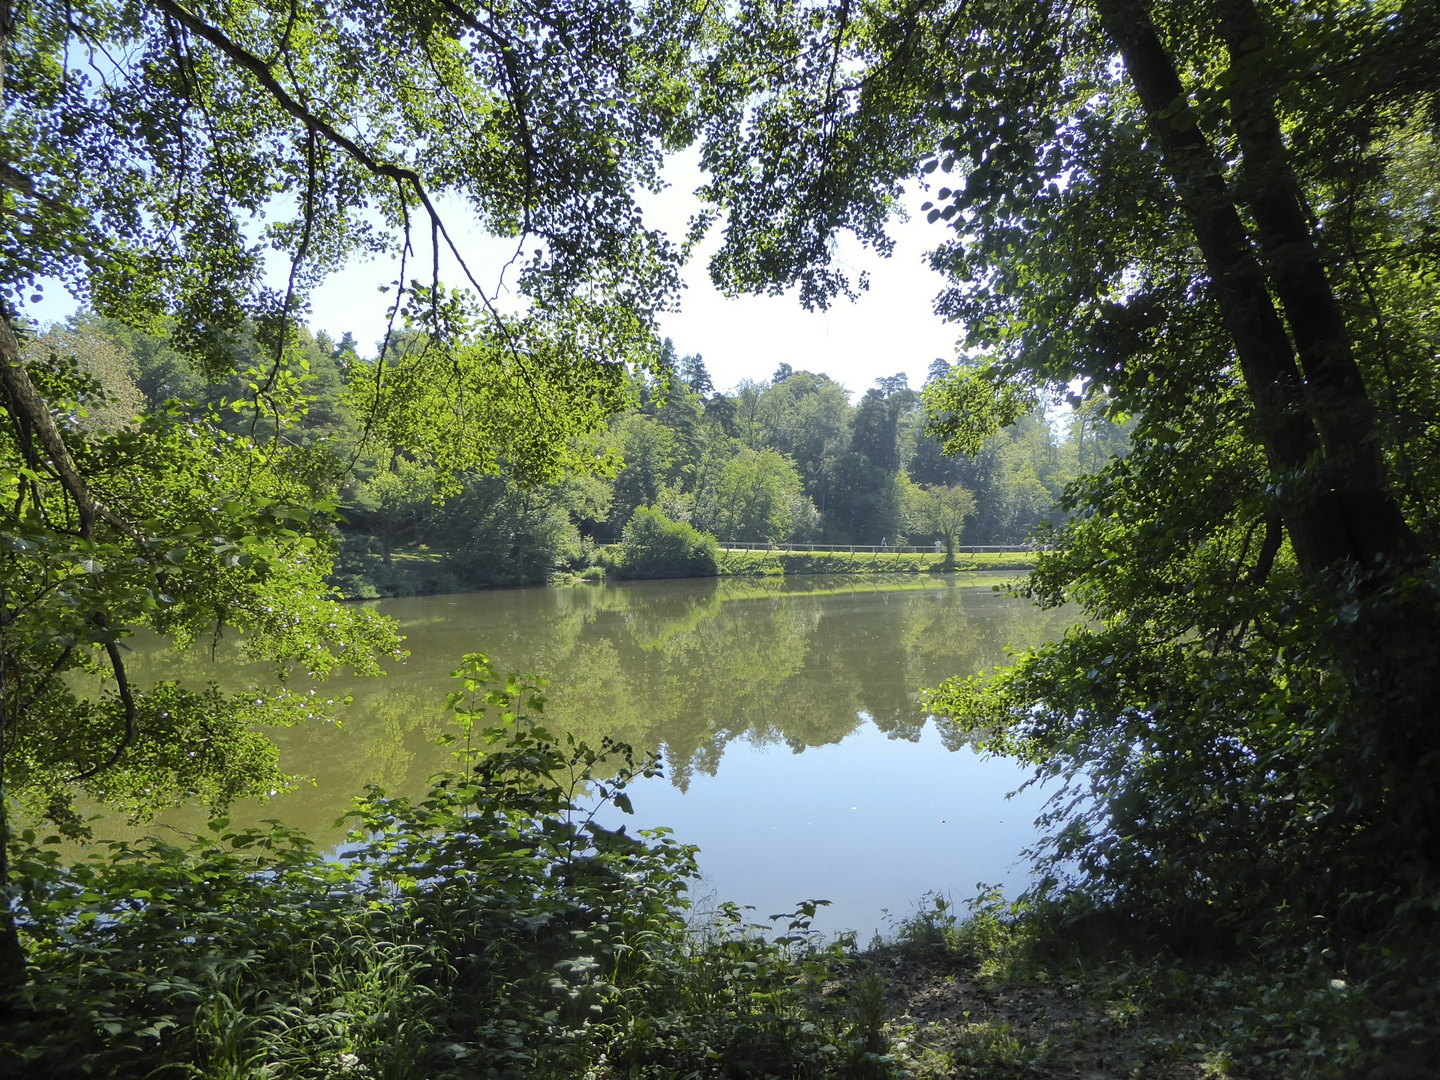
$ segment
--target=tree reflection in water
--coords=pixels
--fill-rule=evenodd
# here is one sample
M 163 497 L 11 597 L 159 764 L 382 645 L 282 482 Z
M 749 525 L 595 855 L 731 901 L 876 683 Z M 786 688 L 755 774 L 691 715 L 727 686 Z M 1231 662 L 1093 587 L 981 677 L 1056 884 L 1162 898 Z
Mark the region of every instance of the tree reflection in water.
M 990 588 L 1006 578 L 971 575 L 887 580 L 828 577 L 675 581 L 511 590 L 379 602 L 399 622 L 412 655 L 379 680 L 333 678 L 314 688 L 325 697 L 352 696 L 339 725 L 317 723 L 274 732 L 285 768 L 303 779 L 268 805 L 234 808 L 235 821 L 279 817 L 321 839 L 367 783 L 418 795 L 429 775 L 452 764 L 448 751 L 433 742 L 446 726 L 442 703 L 451 672 L 464 652 L 486 651 L 500 671 L 534 671 L 548 680 L 546 725 L 596 743 L 604 734 L 661 753 L 670 782 L 684 791 L 696 774 L 718 775 L 727 746 L 738 740 L 802 751 L 842 741 L 869 720 L 890 738 L 917 741 L 927 722 L 919 692 L 953 675 L 986 670 L 1004 662 L 1007 649 L 1026 647 L 1063 632 L 1075 616 L 1068 610 L 1045 612 Z M 231 688 L 275 677 L 272 669 L 234 664 L 233 644 L 176 654 L 137 644 L 136 681 L 169 678 Z M 195 807 L 166 816 L 171 823 L 193 828 L 202 816 Z M 100 832 L 125 834 L 131 830 L 112 820 Z

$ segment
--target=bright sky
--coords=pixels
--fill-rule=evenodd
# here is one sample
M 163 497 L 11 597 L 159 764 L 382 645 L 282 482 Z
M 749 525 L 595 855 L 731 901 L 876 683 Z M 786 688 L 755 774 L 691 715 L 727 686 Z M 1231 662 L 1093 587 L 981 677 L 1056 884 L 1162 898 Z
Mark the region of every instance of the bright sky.
M 767 380 L 780 364 L 829 374 L 858 397 L 879 378 L 904 371 L 918 389 L 935 357 L 954 359 L 958 328 L 944 323 L 932 312 L 932 302 L 944 281 L 925 264 L 925 253 L 948 236 L 944 227 L 927 225 L 918 208 L 924 197 L 914 189 L 909 197 L 911 221 L 893 223 L 894 255 L 882 260 L 846 236 L 840 243 L 838 255 L 853 278 L 868 270 L 871 288 L 852 303 L 842 298 L 827 312 L 806 313 L 794 296 L 725 298 L 710 283 L 705 263 L 720 239 L 716 229 L 685 270 L 680 312 L 664 316 L 660 328 L 681 354 L 701 353 L 716 387 L 729 389 L 742 379 Z M 394 281 L 398 267 L 395 262 L 358 261 L 332 276 L 312 296 L 310 326 L 338 338 L 348 330 L 367 346 L 383 337 L 389 305 L 379 289 Z M 672 185 L 658 196 L 645 198 L 648 223 L 680 238 L 696 205 L 690 193 L 701 179 L 691 159 L 681 157 L 666 168 Z M 480 282 L 495 290 L 516 245 L 458 228 L 452 236 Z M 44 302 L 26 312 L 43 323 L 66 317 L 76 307 L 73 299 L 54 283 L 47 286 Z M 407 270 L 407 277 L 427 275 L 431 256 L 417 237 L 417 258 Z M 452 285 L 461 282 L 458 268 L 442 258 L 441 277 Z M 451 224 L 465 220 L 459 204 L 441 207 Z M 283 288 L 285 267 L 275 266 L 273 285 Z
M 827 312 L 806 312 L 794 294 L 778 297 L 725 297 L 711 285 L 705 263 L 720 243 L 717 228 L 684 271 L 686 286 L 680 313 L 666 317 L 661 327 L 681 353 L 701 353 L 717 387 L 730 387 L 741 379 L 767 380 L 780 363 L 830 375 L 858 396 L 882 377 L 907 372 L 912 387 L 920 388 L 935 357 L 954 360 L 959 327 L 944 323 L 932 310 L 934 298 L 944 285 L 944 278 L 929 269 L 925 255 L 950 235 L 945 227 L 927 224 L 919 208 L 925 197 L 914 188 L 909 199 L 910 221 L 893 221 L 890 233 L 897 243 L 890 259 L 878 257 L 847 235 L 839 242 L 839 262 L 853 280 L 867 270 L 871 287 L 853 302 L 840 298 Z M 679 236 L 695 204 L 689 194 L 699 176 L 692 172 L 690 183 L 676 182 L 658 202 L 655 223 Z

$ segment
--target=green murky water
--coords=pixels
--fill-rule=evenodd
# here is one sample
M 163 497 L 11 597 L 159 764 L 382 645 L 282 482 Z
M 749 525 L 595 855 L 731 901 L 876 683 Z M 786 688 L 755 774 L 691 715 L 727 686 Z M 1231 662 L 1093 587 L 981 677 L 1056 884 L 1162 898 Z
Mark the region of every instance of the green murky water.
M 324 692 L 354 696 L 338 724 L 313 724 L 275 732 L 284 768 L 311 779 L 262 806 L 236 807 L 237 823 L 276 816 L 326 841 L 339 837 L 332 824 L 366 783 L 416 795 L 453 758 L 434 739 L 448 729 L 442 704 L 451 672 L 464 652 L 486 651 L 501 671 L 537 672 L 548 680 L 547 726 L 597 741 L 604 734 L 662 754 L 666 777 L 635 785 L 632 829 L 668 824 L 683 841 L 699 844 L 705 880 L 696 892 L 755 906 L 762 917 L 810 896 L 834 901 L 817 926 L 854 928 L 866 937 L 931 889 L 969 897 L 978 881 L 1018 883 L 1025 876 L 1017 854 L 1032 840 L 1038 793 L 1005 799 L 1025 778 L 1009 761 L 981 759 L 967 747 L 950 745 L 919 705 L 919 691 L 954 674 L 976 672 L 1004 662 L 1007 650 L 1056 636 L 1074 618 L 1070 612 L 1044 612 L 990 590 L 1003 576 L 950 578 L 745 580 L 650 582 L 503 591 L 380 602 L 407 635 L 410 658 L 379 680 L 329 680 Z M 230 688 L 267 678 L 264 667 L 242 667 L 223 646 L 216 656 L 142 650 L 137 678 L 213 679 Z M 194 829 L 203 818 L 194 808 L 168 814 L 161 823 Z

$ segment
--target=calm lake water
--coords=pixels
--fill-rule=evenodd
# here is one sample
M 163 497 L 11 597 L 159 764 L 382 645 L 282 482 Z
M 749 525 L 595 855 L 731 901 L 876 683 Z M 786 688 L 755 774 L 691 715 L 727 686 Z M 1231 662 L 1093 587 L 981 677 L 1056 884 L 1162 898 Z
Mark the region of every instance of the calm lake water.
M 1018 854 L 1034 837 L 1033 822 L 1044 796 L 1032 790 L 1006 800 L 1026 776 L 1007 760 L 983 759 L 928 720 L 918 702 L 921 688 L 1002 664 L 1008 651 L 1058 635 L 1075 617 L 1068 611 L 1044 612 L 990 589 L 1009 575 L 887 580 L 826 577 L 631 583 L 499 591 L 379 602 L 405 633 L 411 656 L 381 680 L 329 680 L 325 692 L 354 696 L 338 724 L 319 723 L 274 731 L 285 769 L 313 779 L 264 805 L 236 807 L 230 817 L 239 824 L 277 817 L 323 841 L 339 840 L 333 824 L 367 783 L 417 796 L 454 758 L 434 740 L 449 729 L 441 704 L 461 654 L 488 652 L 499 671 L 533 672 L 548 679 L 546 725 L 597 742 L 604 734 L 662 754 L 666 775 L 631 787 L 635 816 L 606 813 L 605 825 L 670 826 L 681 841 L 700 845 L 703 879 L 692 895 L 753 905 L 761 919 L 811 897 L 833 901 L 814 925 L 825 930 L 883 931 L 930 890 L 969 898 L 978 882 L 1019 887 L 1027 874 Z M 232 656 L 140 650 L 137 679 L 217 680 L 229 689 L 267 678 L 264 667 L 237 665 Z M 160 822 L 193 830 L 204 818 L 194 809 L 174 811 Z

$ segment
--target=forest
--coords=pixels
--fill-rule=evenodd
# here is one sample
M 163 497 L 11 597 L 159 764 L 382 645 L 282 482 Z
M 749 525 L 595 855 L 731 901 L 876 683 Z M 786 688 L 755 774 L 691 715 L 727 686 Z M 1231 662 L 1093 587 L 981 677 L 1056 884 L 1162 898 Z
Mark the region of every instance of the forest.
M 621 541 L 636 507 L 645 506 L 724 541 L 834 544 L 1015 545 L 1064 519 L 1057 506 L 1065 487 L 1089 465 L 1125 453 L 1125 420 L 1113 421 L 1095 399 L 1047 418 L 1041 405 L 986 438 L 974 454 L 944 455 L 938 437 L 927 433 L 922 394 L 902 375 L 884 378 L 852 404 L 846 389 L 826 376 L 782 365 L 767 383 L 745 382 L 728 392 L 715 389 L 700 354 L 678 355 L 668 338 L 662 345 L 662 375 L 633 377 L 631 404 L 584 441 L 598 467 L 547 483 L 527 483 L 499 470 L 466 470 L 449 477 L 425 457 L 367 445 L 354 387 L 370 380 L 376 357 L 361 358 L 352 335 L 330 336 L 301 329 L 295 344 L 304 365 L 297 381 L 307 407 L 289 435 L 348 464 L 338 489 L 334 582 L 348 599 L 544 582 L 558 571 L 581 571 L 596 564 L 598 549 Z M 239 436 L 249 430 L 250 418 L 225 409 L 244 395 L 240 379 L 210 383 L 190 369 L 163 336 L 138 333 L 122 324 L 82 313 L 36 337 L 28 352 L 69 356 L 96 382 L 104 404 L 86 402 L 86 426 L 101 430 L 173 403 L 198 419 L 214 412 L 222 429 Z M 258 348 L 252 337 L 236 347 L 235 369 L 253 366 Z M 945 377 L 952 365 L 934 360 L 927 385 Z M 422 334 L 389 348 L 426 348 Z
M 0 1069 L 15 1076 L 794 1077 L 1127 1075 L 1433 1079 L 1440 1047 L 1440 229 L 1440 14 L 1431 0 L 794 0 L 717 6 L 693 0 L 0 1 Z M 327 677 L 373 677 L 405 657 L 395 623 L 357 598 L 408 588 L 396 566 L 420 554 L 448 574 L 427 589 L 521 584 L 601 563 L 614 541 L 692 572 L 721 539 L 1036 541 L 1040 557 L 1013 593 L 1075 622 L 986 671 L 956 671 L 917 702 L 964 746 L 1021 763 L 1050 793 L 1028 889 L 1010 898 L 980 888 L 966 919 L 941 901 L 867 952 L 852 938 L 816 941 L 813 898 L 758 929 L 734 904 L 687 922 L 696 852 L 662 829 L 634 836 L 598 825 L 592 802 L 630 810 L 629 784 L 662 766 L 631 746 L 548 731 L 543 677 L 497 671 L 482 652 L 456 657 L 444 739 L 458 757 L 424 798 L 356 791 L 347 842 L 332 853 L 283 823 L 232 829 L 227 809 L 290 784 L 268 730 L 335 719 Z M 716 288 L 827 309 L 866 289 L 835 238 L 884 256 L 907 190 L 921 190 L 956 347 L 917 389 L 885 376 L 853 397 L 798 356 L 765 381 L 721 389 L 657 327 L 684 298 L 680 270 L 708 236 Z M 378 342 L 311 332 L 309 295 L 356 258 L 393 266 Z M 182 650 L 225 642 L 276 676 L 264 688 L 132 679 L 139 634 Z M 182 803 L 211 813 L 203 834 L 92 844 L 91 809 L 116 807 L 137 824 Z M 669 154 L 698 161 L 697 208 L 680 236 L 646 219 Z M 468 227 L 513 246 L 505 304 L 464 240 Z M 896 996 L 959 987 L 971 1002 L 933 1031 Z M 82 306 L 67 325 L 40 327 L 32 314 L 60 289 Z

